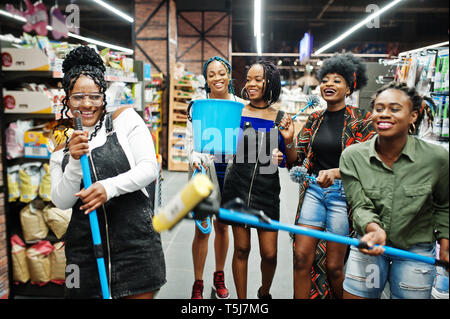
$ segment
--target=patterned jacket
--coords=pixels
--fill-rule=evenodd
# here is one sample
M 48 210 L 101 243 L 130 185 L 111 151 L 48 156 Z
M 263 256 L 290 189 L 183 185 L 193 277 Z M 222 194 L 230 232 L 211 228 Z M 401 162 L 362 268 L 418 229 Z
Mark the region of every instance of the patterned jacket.
M 342 134 L 342 150 L 353 144 L 364 142 L 372 138 L 376 133 L 372 124 L 371 114 L 366 110 L 351 106 L 346 106 L 344 118 L 344 128 Z M 316 135 L 324 117 L 325 109 L 312 113 L 308 118 L 304 126 L 297 136 L 296 141 L 297 160 L 287 167 L 290 169 L 294 166 L 304 166 L 311 174 L 314 163 L 314 154 L 312 150 L 312 146 Z M 311 298 L 327 298 L 331 294 L 324 270 L 324 264 L 326 247 L 325 242 L 321 241 L 318 246 L 312 271 L 312 280 L 313 282 L 311 294 Z M 297 223 L 308 184 L 306 180 L 300 187 L 299 201 L 295 221 Z M 347 205 L 348 217 L 350 221 L 349 225 L 352 229 L 351 214 L 351 209 Z M 353 230 L 350 228 L 350 235 L 353 236 Z

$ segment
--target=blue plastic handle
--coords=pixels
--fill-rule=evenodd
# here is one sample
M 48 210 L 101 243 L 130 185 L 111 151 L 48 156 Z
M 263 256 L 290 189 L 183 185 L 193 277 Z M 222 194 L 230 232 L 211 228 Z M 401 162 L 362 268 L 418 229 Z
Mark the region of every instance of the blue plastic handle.
M 109 286 L 106 273 L 106 268 L 104 258 L 96 255 L 100 282 L 103 299 L 111 299 L 109 291 Z M 95 249 L 101 249 L 102 245 L 101 237 L 99 227 L 98 218 L 96 210 L 89 213 L 89 218 L 93 242 Z M 84 189 L 88 189 L 92 184 L 91 175 L 89 165 L 88 158 L 86 154 L 85 154 L 80 157 L 81 168 L 82 167 Z M 75 128 L 78 130 L 82 130 L 81 118 L 74 113 Z
M 195 219 L 195 222 L 197 226 L 203 234 L 210 234 L 212 229 L 211 225 L 211 221 L 209 215 L 206 219 L 207 225 L 206 227 L 203 227 L 202 222 L 202 220 Z M 196 168 L 193 173 L 192 176 L 193 177 L 199 172 L 201 172 L 201 174 L 205 174 L 206 172 L 205 168 L 201 165 L 200 164 L 201 170 L 202 171 L 200 171 Z

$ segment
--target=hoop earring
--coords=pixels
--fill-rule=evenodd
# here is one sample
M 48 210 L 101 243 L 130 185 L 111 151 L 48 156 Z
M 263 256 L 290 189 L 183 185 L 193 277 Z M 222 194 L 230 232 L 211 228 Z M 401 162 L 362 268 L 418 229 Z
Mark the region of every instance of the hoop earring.
M 244 86 L 241 91 L 241 97 L 245 100 L 249 100 L 248 94 Z
M 416 132 L 416 125 L 413 123 L 412 123 L 409 128 L 408 133 L 412 135 Z M 412 125 L 412 129 L 411 127 Z

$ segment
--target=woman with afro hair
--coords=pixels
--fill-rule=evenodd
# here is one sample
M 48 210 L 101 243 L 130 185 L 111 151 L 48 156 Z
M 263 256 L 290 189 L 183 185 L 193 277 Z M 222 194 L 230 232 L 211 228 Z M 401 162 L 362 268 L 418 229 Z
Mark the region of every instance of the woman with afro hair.
M 414 88 L 410 88 L 404 83 L 393 82 L 378 90 L 371 103 L 373 124 L 378 134 L 368 142 L 349 147 L 342 154 L 340 162 L 340 170 L 348 201 L 353 210 L 353 223 L 358 236 L 373 249 L 359 249 L 351 247 L 345 274 L 344 289 L 344 297 L 349 299 L 358 298 L 379 298 L 388 280 L 392 299 L 430 299 L 436 266 L 401 258 L 384 256 L 382 247 L 373 247 L 373 245 L 388 245 L 433 258 L 436 258 L 435 245 L 437 240 L 440 245 L 439 259 L 449 263 L 449 153 L 443 147 L 431 144 L 412 136 L 422 121 L 425 111 L 429 112 L 429 106 Z
M 153 206 L 149 186 L 157 177 L 157 168 L 155 151 L 151 135 L 142 119 L 133 108 L 124 107 L 107 114 L 105 93 L 107 86 L 105 79 L 105 67 L 101 58 L 94 49 L 83 45 L 69 52 L 63 63 L 63 87 L 66 94 L 61 115 L 75 114 L 79 110 L 84 130 L 75 130 L 65 143 L 57 147 L 51 156 L 50 161 L 52 192 L 52 202 L 60 209 L 72 209 L 72 215 L 65 237 L 66 263 L 79 266 L 79 287 L 70 289 L 66 287 L 65 294 L 67 298 L 102 298 L 88 215 L 92 210 L 97 210 L 111 298 L 153 298 L 154 294 L 166 282 L 165 264 L 160 235 L 154 231 L 152 224 Z M 88 189 L 84 189 L 80 157 L 88 153 L 93 183 Z
M 339 170 L 339 161 L 342 151 L 351 144 L 363 142 L 371 138 L 375 133 L 371 122 L 370 115 L 367 111 L 346 104 L 346 97 L 363 87 L 367 82 L 365 67 L 359 59 L 350 54 L 334 56 L 325 60 L 318 74 L 321 94 L 327 105 L 326 109 L 312 113 L 295 140 L 293 139 L 294 131 L 290 131 L 287 148 L 287 167 L 304 166 L 309 173 L 317 178 L 317 182 L 303 182 L 300 186 L 300 195 L 295 224 L 314 229 L 324 230 L 344 236 L 350 236 L 349 213 Z M 344 266 L 347 246 L 331 242 L 324 242 L 308 236 L 295 235 L 294 242 L 294 298 L 321 298 L 330 297 L 330 285 L 335 298 L 342 298 L 342 285 L 344 278 Z M 280 161 L 279 154 L 276 158 Z

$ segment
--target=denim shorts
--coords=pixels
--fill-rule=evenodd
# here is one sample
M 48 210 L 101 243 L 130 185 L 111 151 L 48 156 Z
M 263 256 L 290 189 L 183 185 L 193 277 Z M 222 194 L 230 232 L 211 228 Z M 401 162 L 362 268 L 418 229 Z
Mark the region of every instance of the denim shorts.
M 323 188 L 314 182 L 310 182 L 305 194 L 301 210 L 297 223 L 300 224 L 319 227 L 329 232 L 345 236 L 349 236 L 349 224 L 347 212 L 347 206 L 346 199 L 341 179 L 335 179 L 334 184 L 327 188 Z
M 436 271 L 436 266 L 425 263 L 396 257 L 383 255 L 377 256 L 371 256 L 361 253 L 357 248 L 352 246 L 350 252 L 346 267 L 344 284 L 343 285 L 344 290 L 351 294 L 361 297 L 368 298 L 380 298 L 385 286 L 388 280 L 392 299 L 430 299 L 431 295 L 432 287 Z M 435 245 L 430 243 L 424 243 L 411 246 L 408 251 L 435 258 Z

